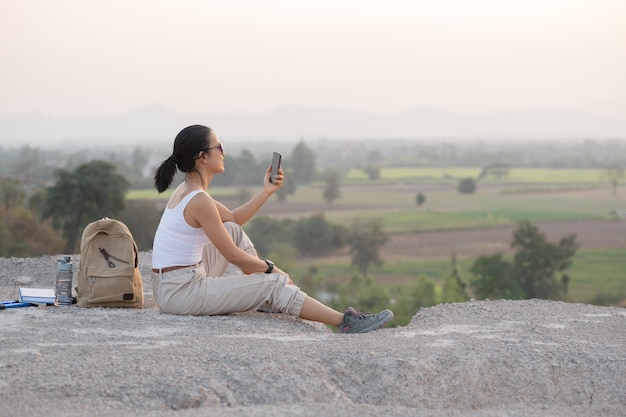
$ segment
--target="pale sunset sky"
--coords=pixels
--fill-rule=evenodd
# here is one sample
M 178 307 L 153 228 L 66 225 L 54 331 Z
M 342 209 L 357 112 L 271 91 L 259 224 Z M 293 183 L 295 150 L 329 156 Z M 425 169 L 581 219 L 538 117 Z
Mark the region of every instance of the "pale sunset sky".
M 0 0 L 0 118 L 38 112 L 55 117 L 112 116 L 153 104 L 181 113 L 265 112 L 286 104 L 386 113 L 424 106 L 459 112 L 523 111 L 530 109 L 574 109 L 626 120 L 626 0 L 311 0 Z

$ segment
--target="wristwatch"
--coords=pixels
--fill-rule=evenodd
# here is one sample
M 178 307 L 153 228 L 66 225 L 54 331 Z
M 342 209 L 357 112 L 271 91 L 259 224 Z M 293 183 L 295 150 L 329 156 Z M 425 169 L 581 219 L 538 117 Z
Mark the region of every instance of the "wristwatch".
M 274 268 L 274 264 L 273 262 L 266 259 L 265 262 L 268 266 L 267 270 L 264 272 L 267 274 L 272 273 L 272 272 Z

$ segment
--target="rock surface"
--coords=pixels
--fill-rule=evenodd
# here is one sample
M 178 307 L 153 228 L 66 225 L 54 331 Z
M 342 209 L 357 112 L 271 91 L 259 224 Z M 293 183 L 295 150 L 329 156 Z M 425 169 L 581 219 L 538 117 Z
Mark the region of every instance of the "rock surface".
M 211 317 L 172 316 L 160 313 L 152 301 L 149 279 L 149 253 L 140 254 L 147 301 L 145 309 L 81 309 L 77 307 L 27 307 L 0 311 L 0 371 L 0 416 L 64 415 L 115 416 L 310 416 L 328 415 L 337 416 L 626 416 L 626 309 L 537 300 L 515 301 L 487 301 L 442 305 L 420 310 L 408 326 L 382 330 L 362 335 L 338 335 L 326 328 L 282 315 L 250 313 Z M 16 297 L 19 278 L 31 277 L 33 287 L 54 287 L 56 257 L 45 257 L 29 259 L 0 259 L 0 294 L 3 300 Z

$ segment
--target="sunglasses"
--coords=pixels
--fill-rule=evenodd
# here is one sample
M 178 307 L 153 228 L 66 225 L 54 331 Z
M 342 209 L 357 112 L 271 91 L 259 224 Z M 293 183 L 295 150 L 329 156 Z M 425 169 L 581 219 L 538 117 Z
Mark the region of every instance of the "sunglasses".
M 222 155 L 223 153 L 224 155 L 224 151 L 221 143 L 216 146 L 205 148 L 208 150 L 214 149 L 218 149 Z
M 223 156 L 224 152 L 221 142 L 220 144 L 212 147 L 207 147 L 202 149 L 200 152 L 208 152 L 212 149 L 218 149 Z M 193 159 L 197 159 L 201 157 L 201 153 L 200 153 Z

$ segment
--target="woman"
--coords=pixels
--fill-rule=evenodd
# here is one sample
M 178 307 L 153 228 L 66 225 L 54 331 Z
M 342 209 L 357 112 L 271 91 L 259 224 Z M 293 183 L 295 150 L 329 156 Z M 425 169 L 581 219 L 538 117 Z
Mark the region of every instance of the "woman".
M 263 308 L 281 312 L 305 319 L 337 326 L 342 333 L 363 333 L 384 327 L 394 316 L 388 309 L 375 315 L 361 313 L 350 307 L 343 314 L 310 297 L 294 285 L 289 275 L 267 260 L 259 259 L 252 243 L 241 227 L 251 218 L 271 195 L 283 185 L 284 174 L 281 168 L 274 183 L 269 181 L 270 168 L 266 171 L 262 191 L 246 203 L 232 211 L 212 198 L 206 191 L 214 175 L 224 172 L 224 152 L 218 137 L 213 130 L 205 126 L 195 125 L 184 128 L 175 138 L 172 155 L 160 165 L 154 177 L 156 189 L 161 193 L 170 187 L 177 169 L 185 173 L 185 179 L 174 191 L 167 204 L 154 238 L 152 265 L 152 279 L 154 298 L 162 312 L 174 314 L 209 315 L 225 314 Z M 242 270 L 237 276 L 223 276 L 230 263 Z

